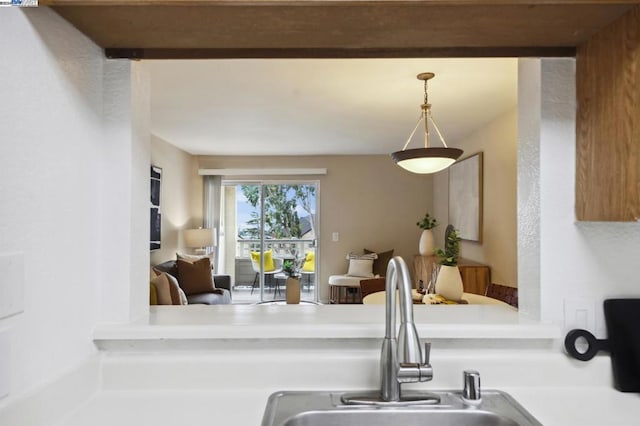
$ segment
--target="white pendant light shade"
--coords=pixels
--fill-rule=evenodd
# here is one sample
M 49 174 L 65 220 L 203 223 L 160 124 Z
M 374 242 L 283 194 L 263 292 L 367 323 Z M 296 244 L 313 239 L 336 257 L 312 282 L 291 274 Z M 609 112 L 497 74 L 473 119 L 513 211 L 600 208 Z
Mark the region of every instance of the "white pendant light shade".
M 463 151 L 456 148 L 419 148 L 395 152 L 391 155 L 397 165 L 412 173 L 421 174 L 427 174 L 436 173 L 445 169 L 452 165 L 458 157 L 462 156 Z
M 428 103 L 427 86 L 427 81 L 436 76 L 432 73 L 422 73 L 417 76 L 418 80 L 423 80 L 425 93 L 424 103 L 421 105 L 422 113 L 412 132 L 402 150 L 391 154 L 394 161 L 401 167 L 410 172 L 418 174 L 429 174 L 441 171 L 452 165 L 463 153 L 462 149 L 448 147 L 439 129 L 431 115 L 431 104 Z M 411 149 L 406 149 L 422 121 L 424 124 L 425 138 L 425 144 L 423 148 Z M 434 148 L 429 146 L 429 122 L 433 125 L 444 146 L 441 148 Z

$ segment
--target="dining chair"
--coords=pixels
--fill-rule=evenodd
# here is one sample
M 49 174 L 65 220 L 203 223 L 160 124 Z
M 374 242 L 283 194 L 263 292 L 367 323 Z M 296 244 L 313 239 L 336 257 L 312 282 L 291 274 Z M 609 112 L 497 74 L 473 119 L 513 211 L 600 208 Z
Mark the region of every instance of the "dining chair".
M 493 283 L 490 283 L 487 287 L 485 296 L 500 300 L 518 309 L 518 292 L 517 288 L 507 286 Z
M 385 291 L 385 277 L 380 278 L 362 279 L 360 282 L 360 287 L 361 297 L 363 298 L 369 294 L 376 292 Z

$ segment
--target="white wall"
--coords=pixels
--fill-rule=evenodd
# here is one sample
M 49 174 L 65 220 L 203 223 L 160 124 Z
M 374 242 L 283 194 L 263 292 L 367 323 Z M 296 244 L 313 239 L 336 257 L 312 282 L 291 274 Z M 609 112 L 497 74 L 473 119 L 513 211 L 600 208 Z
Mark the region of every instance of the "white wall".
M 150 260 L 152 265 L 176 258 L 176 252 L 190 252 L 191 249 L 185 249 L 182 230 L 202 226 L 202 222 L 195 223 L 194 217 L 202 218 L 202 211 L 193 212 L 191 198 L 194 198 L 193 188 L 197 187 L 201 191 L 196 198 L 202 199 L 202 184 L 195 186 L 194 181 L 202 181 L 202 177 L 198 175 L 198 165 L 197 158 L 152 134 L 151 141 L 151 163 L 155 166 L 162 168 L 161 202 L 162 222 L 162 240 L 161 249 L 152 252 Z
M 103 60 L 103 123 L 102 152 L 101 195 L 102 243 L 100 247 L 100 276 L 103 281 L 101 296 L 101 320 L 108 322 L 125 322 L 145 314 L 148 310 L 148 306 L 149 222 L 149 177 L 150 139 L 149 131 L 150 99 L 149 77 L 144 67 L 137 62 Z
M 584 327 L 596 331 L 600 337 L 606 336 L 602 305 L 604 299 L 614 297 L 640 297 L 640 276 L 637 265 L 640 255 L 640 223 L 576 222 L 574 209 L 575 197 L 575 61 L 570 59 L 548 59 L 541 62 L 542 101 L 540 135 L 540 270 L 541 318 L 563 325 L 567 328 Z M 581 320 L 582 314 L 576 315 L 576 310 L 586 310 L 585 320 Z
M 144 116 L 144 108 L 132 107 L 131 66 L 125 62 L 107 66 L 100 49 L 48 8 L 22 10 L 9 8 L 1 10 L 0 69 L 0 254 L 21 253 L 24 258 L 24 313 L 0 320 L 0 328 L 9 328 L 11 357 L 0 359 L 0 363 L 10 363 L 10 394 L 16 396 L 73 368 L 95 351 L 91 337 L 94 326 L 102 319 L 128 321 L 144 312 L 148 296 L 147 276 L 148 252 L 140 247 L 148 234 L 148 151 L 143 136 L 134 137 L 132 118 L 144 123 L 133 111 Z M 130 278 L 145 274 L 141 286 L 130 286 Z M 133 265 L 146 256 L 142 269 Z M 144 102 L 144 93 L 132 97 Z M 17 281 L 4 285 L 16 286 Z M 105 300 L 108 294 L 117 295 Z
M 541 101 L 541 74 L 540 59 L 520 59 L 518 65 L 518 157 L 517 161 L 518 177 L 518 254 L 519 312 L 535 319 L 540 319 L 540 214 L 540 165 Z
M 462 241 L 460 247 L 461 257 L 489 265 L 491 269 L 491 282 L 517 287 L 517 193 L 516 189 L 517 173 L 516 161 L 517 157 L 517 109 L 514 108 L 491 121 L 461 140 L 451 144 L 464 150 L 464 158 L 483 151 L 483 242 Z M 441 225 L 435 228 L 436 247 L 444 248 L 444 234 L 448 221 L 448 186 L 449 172 L 446 170 L 434 175 L 433 180 L 434 208 L 433 213 Z
M 320 258 L 318 281 L 320 285 L 320 299 L 326 301 L 329 297 L 328 276 L 338 274 L 346 274 L 348 267 L 347 254 L 351 252 L 362 253 L 364 248 L 383 252 L 394 248 L 394 255 L 402 256 L 409 265 L 413 265 L 413 256 L 418 253 L 418 243 L 421 231 L 416 224 L 431 207 L 431 177 L 409 173 L 396 165 L 388 155 L 363 155 L 359 156 L 332 156 L 214 157 L 198 157 L 201 168 L 327 168 L 327 175 L 300 177 L 307 180 L 320 180 L 320 206 L 318 239 Z M 295 179 L 296 177 L 267 176 L 268 179 Z M 333 232 L 339 232 L 339 242 L 332 241 Z

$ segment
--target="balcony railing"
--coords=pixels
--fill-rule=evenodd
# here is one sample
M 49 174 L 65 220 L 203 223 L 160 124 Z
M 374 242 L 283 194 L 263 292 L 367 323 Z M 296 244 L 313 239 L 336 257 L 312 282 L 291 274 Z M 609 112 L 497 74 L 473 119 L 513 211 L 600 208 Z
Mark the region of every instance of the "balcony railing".
M 303 257 L 306 252 L 315 250 L 315 240 L 311 239 L 304 240 L 302 239 L 264 239 L 265 251 L 271 249 L 273 252 L 275 257 Z M 260 239 L 238 239 L 236 246 L 236 258 L 250 258 L 250 251 L 259 251 L 260 245 Z

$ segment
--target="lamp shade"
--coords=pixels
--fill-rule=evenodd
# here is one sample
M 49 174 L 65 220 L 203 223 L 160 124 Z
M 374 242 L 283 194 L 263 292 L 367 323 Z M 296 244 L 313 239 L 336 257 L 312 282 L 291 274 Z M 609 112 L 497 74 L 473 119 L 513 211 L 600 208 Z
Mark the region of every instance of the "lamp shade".
M 215 229 L 206 229 L 200 228 L 198 229 L 188 229 L 184 231 L 184 235 L 185 243 L 186 247 L 195 248 L 211 247 L 215 245 Z
M 419 174 L 426 174 L 435 173 L 445 169 L 455 162 L 463 153 L 463 150 L 456 148 L 418 148 L 394 152 L 392 155 L 393 160 L 401 167 L 411 172 Z

